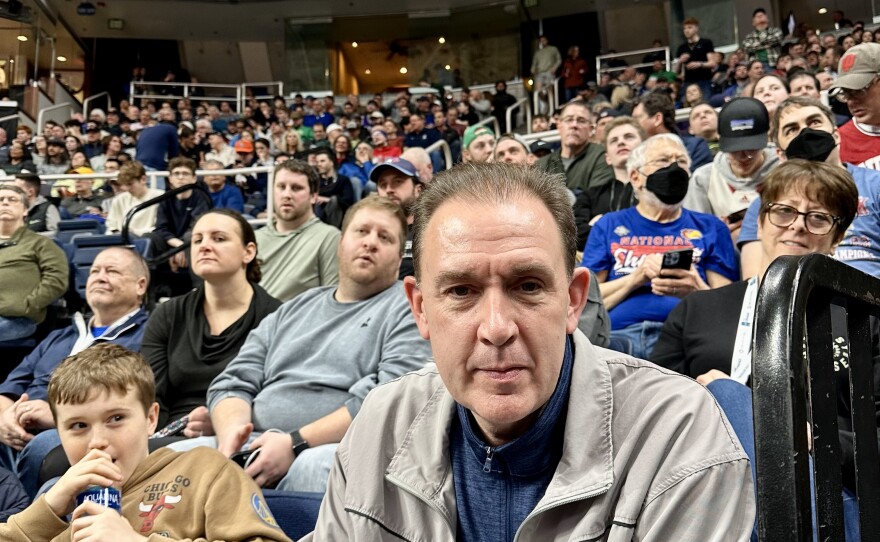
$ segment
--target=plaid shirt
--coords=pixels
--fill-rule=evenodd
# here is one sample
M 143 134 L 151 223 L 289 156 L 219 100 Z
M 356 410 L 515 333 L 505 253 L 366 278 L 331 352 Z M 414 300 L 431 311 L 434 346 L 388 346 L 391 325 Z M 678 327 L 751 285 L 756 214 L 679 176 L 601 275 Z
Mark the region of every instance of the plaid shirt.
M 777 60 L 781 53 L 781 46 L 783 39 L 783 32 L 778 28 L 773 28 L 769 27 L 763 30 L 756 30 L 750 33 L 743 41 L 743 48 L 749 55 L 749 60 L 759 60 L 766 61 L 771 67 L 775 67 Z M 766 59 L 762 58 L 761 52 L 766 54 Z

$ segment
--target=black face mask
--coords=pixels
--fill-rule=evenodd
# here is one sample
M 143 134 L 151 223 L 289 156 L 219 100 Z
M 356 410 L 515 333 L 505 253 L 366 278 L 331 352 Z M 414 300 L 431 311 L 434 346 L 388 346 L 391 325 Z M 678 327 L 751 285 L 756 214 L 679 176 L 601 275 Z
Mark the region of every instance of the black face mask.
M 659 200 L 665 204 L 670 205 L 674 205 L 680 203 L 684 198 L 687 193 L 689 184 L 689 173 L 675 162 L 670 165 L 656 171 L 647 176 L 645 188 L 656 195 Z
M 832 134 L 825 131 L 808 128 L 804 128 L 789 144 L 785 152 L 787 159 L 793 159 L 798 158 L 816 162 L 824 162 L 828 157 L 837 145 Z

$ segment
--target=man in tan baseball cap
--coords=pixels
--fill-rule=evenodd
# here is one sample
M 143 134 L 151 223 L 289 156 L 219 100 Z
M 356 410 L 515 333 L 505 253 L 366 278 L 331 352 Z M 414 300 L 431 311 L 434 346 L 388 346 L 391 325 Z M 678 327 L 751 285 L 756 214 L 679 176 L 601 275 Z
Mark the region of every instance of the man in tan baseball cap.
M 851 48 L 841 57 L 838 69 L 838 78 L 831 86 L 831 95 L 847 105 L 853 119 L 840 128 L 840 155 L 843 162 L 873 169 L 880 169 L 880 83 L 880 44 L 871 42 L 858 45 Z

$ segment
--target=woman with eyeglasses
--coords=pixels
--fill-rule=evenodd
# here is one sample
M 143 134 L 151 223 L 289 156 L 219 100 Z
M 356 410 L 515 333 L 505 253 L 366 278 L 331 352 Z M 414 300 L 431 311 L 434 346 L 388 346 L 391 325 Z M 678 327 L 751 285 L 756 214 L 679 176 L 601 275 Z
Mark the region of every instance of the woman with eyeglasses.
M 822 163 L 795 159 L 780 164 L 766 177 L 760 197 L 759 232 L 762 254 L 760 273 L 756 276 L 721 288 L 695 293 L 685 298 L 669 314 L 650 358 L 654 363 L 696 378 L 712 371 L 719 371 L 745 383 L 750 369 L 751 328 L 738 323 L 753 320 L 756 296 L 761 276 L 772 261 L 782 255 L 832 254 L 855 216 L 858 205 L 858 191 L 847 170 Z
M 831 255 L 856 215 L 859 204 L 857 188 L 851 176 L 845 169 L 820 162 L 792 159 L 781 164 L 770 173 L 763 186 L 758 228 L 762 252 L 761 272 L 755 277 L 720 288 L 691 294 L 671 311 L 650 358 L 654 363 L 695 378 L 713 394 L 726 414 L 750 458 L 754 459 L 754 432 L 752 423 L 750 382 L 752 361 L 752 329 L 761 277 L 773 260 L 780 256 Z M 849 364 L 845 312 L 832 310 L 832 323 L 835 372 L 840 392 L 838 400 L 838 424 L 844 487 L 854 491 L 854 471 L 852 415 L 849 393 Z M 875 393 L 875 403 L 880 409 L 880 357 L 877 320 L 872 320 Z M 853 495 L 844 492 L 845 524 L 852 525 L 849 503 Z M 847 541 L 857 540 L 847 535 Z

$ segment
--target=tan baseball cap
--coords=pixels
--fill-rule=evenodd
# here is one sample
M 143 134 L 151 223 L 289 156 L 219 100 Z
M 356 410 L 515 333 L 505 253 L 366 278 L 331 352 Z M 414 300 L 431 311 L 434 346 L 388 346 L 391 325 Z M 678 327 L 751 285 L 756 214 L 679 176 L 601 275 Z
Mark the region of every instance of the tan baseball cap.
M 840 59 L 838 69 L 838 78 L 831 85 L 831 89 L 839 89 L 857 90 L 865 88 L 870 84 L 874 77 L 880 74 L 880 44 L 871 42 L 857 45 L 849 49 Z

